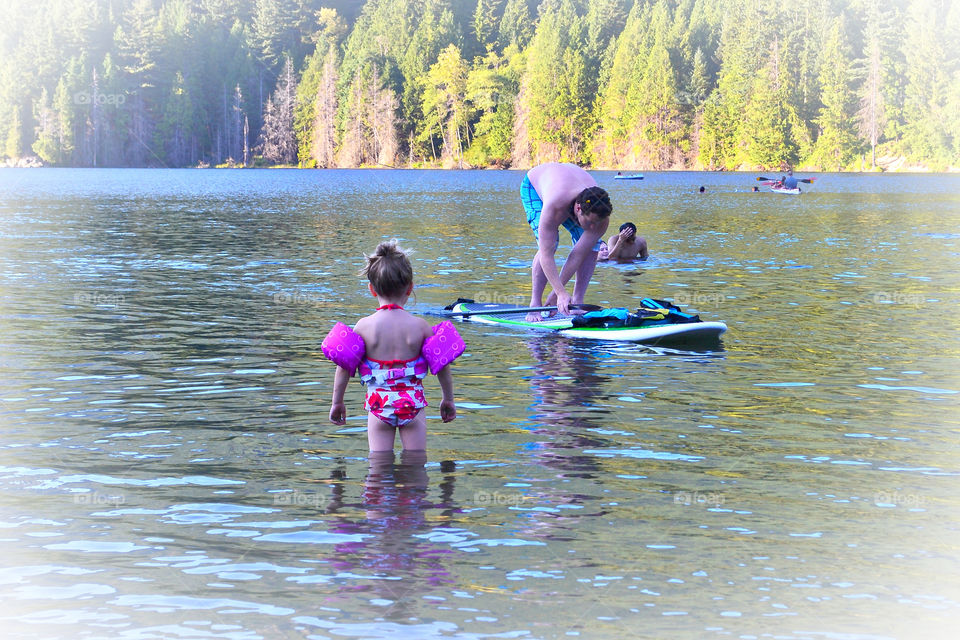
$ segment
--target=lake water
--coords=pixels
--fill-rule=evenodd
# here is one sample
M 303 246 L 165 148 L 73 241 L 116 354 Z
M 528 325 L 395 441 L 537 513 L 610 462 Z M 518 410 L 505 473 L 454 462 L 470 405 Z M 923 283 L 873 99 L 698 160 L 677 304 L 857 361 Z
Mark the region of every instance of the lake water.
M 520 172 L 116 170 L 1 170 L 0 175 L 0 549 L 0 621 L 6 638 L 812 638 L 816 639 L 953 638 L 960 620 L 960 379 L 959 374 L 960 176 L 825 174 L 800 197 L 750 192 L 755 174 L 654 173 L 635 183 L 595 174 L 614 200 L 614 225 L 632 219 L 651 245 L 648 264 L 598 266 L 587 302 L 634 307 L 643 296 L 669 299 L 730 327 L 720 348 L 698 351 L 578 341 L 469 323 L 458 324 L 469 348 L 454 369 L 459 417 L 447 425 L 438 420 L 439 386 L 428 379 L 429 457 L 367 461 L 361 386 L 350 385 L 346 428 L 327 422 L 333 369 L 318 344 L 335 321 L 354 322 L 375 306 L 358 272 L 364 251 L 393 236 L 415 250 L 416 312 L 436 310 L 460 296 L 494 302 L 527 302 L 533 242 L 518 200 Z

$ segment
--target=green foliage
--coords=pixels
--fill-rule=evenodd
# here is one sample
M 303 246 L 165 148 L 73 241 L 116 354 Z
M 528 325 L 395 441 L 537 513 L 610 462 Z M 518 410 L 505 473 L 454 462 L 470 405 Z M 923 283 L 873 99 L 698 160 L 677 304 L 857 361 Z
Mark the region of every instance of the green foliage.
M 944 169 L 960 165 L 960 4 L 933 0 L 799 0 L 793 3 L 741 0 L 36 0 L 5 3 L 0 33 L 0 154 L 36 154 L 49 164 L 68 166 L 185 166 L 244 161 L 254 141 L 276 141 L 293 131 L 297 150 L 280 155 L 303 166 L 453 164 L 520 166 L 552 159 L 630 168 L 702 167 L 720 169 L 806 165 L 827 169 L 855 167 L 868 151 L 872 162 Z
M 861 143 L 857 135 L 855 120 L 857 100 L 851 84 L 851 55 L 842 18 L 837 18 L 825 44 L 820 72 L 820 99 L 823 105 L 816 120 L 820 130 L 812 154 L 805 164 L 814 165 L 824 170 L 842 170 L 853 162 L 861 150 Z
M 585 24 L 570 0 L 555 0 L 541 5 L 541 16 L 527 56 L 526 80 L 529 91 L 524 105 L 529 114 L 529 130 L 534 162 L 557 161 L 582 161 L 584 152 L 585 136 L 589 124 L 590 100 L 586 92 L 586 64 L 583 48 L 585 41 Z

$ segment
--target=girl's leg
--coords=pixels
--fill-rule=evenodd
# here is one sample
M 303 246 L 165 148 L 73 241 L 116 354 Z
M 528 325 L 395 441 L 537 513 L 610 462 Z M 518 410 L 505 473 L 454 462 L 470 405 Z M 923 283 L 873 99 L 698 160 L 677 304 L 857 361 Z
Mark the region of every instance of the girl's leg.
M 422 408 L 414 419 L 399 429 L 400 433 L 400 438 L 404 452 L 425 451 L 426 447 L 426 421 L 425 410 Z
M 393 451 L 396 429 L 392 426 L 382 421 L 372 413 L 368 413 L 368 432 L 367 430 L 369 450 L 371 453 L 378 452 Z

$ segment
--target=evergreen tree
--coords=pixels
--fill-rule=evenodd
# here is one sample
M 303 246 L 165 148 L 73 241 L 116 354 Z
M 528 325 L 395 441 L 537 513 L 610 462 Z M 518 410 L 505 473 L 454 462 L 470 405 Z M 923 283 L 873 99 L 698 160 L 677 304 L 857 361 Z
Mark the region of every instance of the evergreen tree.
M 249 159 L 249 132 L 274 134 L 283 100 L 270 89 L 282 80 L 284 58 L 301 71 L 293 113 L 298 159 L 302 165 L 391 164 L 401 153 L 411 165 L 425 158 L 522 166 L 553 158 L 604 165 L 736 167 L 790 165 L 799 159 L 828 166 L 851 165 L 851 154 L 859 145 L 884 166 L 892 157 L 936 169 L 960 164 L 960 57 L 953 43 L 960 41 L 960 4 L 943 0 L 807 0 L 789 4 L 747 0 L 214 0 L 37 0 L 5 3 L 0 27 L 0 152 L 37 153 L 48 163 L 66 166 L 162 166 Z M 457 49 L 467 86 L 445 95 L 447 83 L 428 82 L 453 68 L 450 47 Z M 838 44 L 834 23 L 843 18 L 846 44 Z M 862 144 L 849 138 L 854 121 Z
M 324 62 L 314 101 L 314 121 L 311 132 L 310 155 L 318 166 L 326 168 L 335 166 L 336 154 L 336 130 L 337 96 L 336 88 L 337 80 L 336 55 L 335 47 L 331 46 Z
M 766 4 L 756 0 L 725 0 L 719 48 L 720 66 L 716 87 L 704 103 L 699 134 L 699 161 L 702 166 L 712 169 L 737 167 L 740 148 L 742 121 L 746 107 L 748 95 L 753 87 L 755 78 L 762 65 L 758 53 L 767 50 L 765 43 L 770 41 L 765 25 L 768 20 Z
M 370 164 L 393 165 L 398 151 L 398 142 L 396 118 L 397 98 L 385 81 L 376 65 L 372 64 L 355 73 L 342 109 L 345 114 L 342 138 L 338 156 L 340 166 L 355 167 Z
M 847 41 L 843 19 L 838 17 L 825 44 L 820 74 L 821 87 L 820 98 L 823 105 L 816 121 L 820 130 L 809 162 L 825 170 L 840 170 L 846 168 L 858 154 L 859 146 L 856 131 L 855 115 L 857 99 L 851 85 L 851 51 Z
M 737 150 L 733 166 L 745 165 L 759 168 L 784 169 L 795 164 L 798 156 L 796 147 L 791 138 L 791 126 L 797 122 L 787 99 L 787 90 L 783 83 L 779 47 L 774 42 L 769 51 L 768 62 L 756 77 L 743 114 L 742 145 Z
M 161 46 L 157 15 L 150 0 L 136 0 L 125 12 L 115 34 L 114 39 L 121 69 L 126 76 L 131 95 L 127 103 L 130 114 L 127 162 L 136 166 L 156 162 L 157 157 L 152 148 L 153 132 L 155 125 L 153 114 L 159 100 L 157 62 L 160 54 Z
M 868 39 L 866 45 L 865 58 L 862 62 L 863 83 L 860 94 L 859 107 L 857 114 L 858 130 L 861 136 L 870 145 L 871 155 L 871 168 L 876 168 L 876 149 L 886 124 L 886 117 L 880 39 L 868 32 Z
M 471 164 L 482 165 L 493 163 L 503 166 L 510 162 L 514 104 L 517 91 L 516 83 L 511 77 L 506 58 L 492 51 L 484 58 L 478 61 L 469 72 L 467 80 L 467 99 L 479 115 L 474 126 L 474 135 L 468 154 L 468 160 Z M 516 50 L 508 48 L 507 56 Z
M 571 0 L 554 0 L 541 5 L 542 13 L 527 55 L 526 88 L 529 92 L 525 97 L 529 118 L 528 124 L 534 162 L 559 161 L 581 162 L 585 153 L 585 139 L 588 132 L 590 111 L 586 88 L 586 68 L 583 51 L 584 41 L 584 22 L 578 15 Z
M 56 112 L 53 107 L 47 91 L 43 88 L 40 99 L 36 105 L 37 112 L 34 117 L 38 124 L 37 127 L 36 138 L 32 144 L 32 150 L 43 162 L 49 165 L 56 165 L 62 162 L 59 143 L 59 123 Z
M 425 117 L 423 136 L 433 136 L 437 134 L 442 141 L 441 159 L 446 167 L 455 164 L 462 169 L 464 149 L 469 145 L 469 131 L 468 127 L 471 111 L 466 98 L 468 69 L 465 61 L 461 58 L 460 50 L 451 45 L 440 54 L 439 59 L 430 69 L 425 80 L 423 90 L 423 106 Z
M 528 0 L 506 0 L 499 28 L 499 42 L 505 47 L 512 45 L 520 49 L 525 49 L 533 36 L 533 26 L 534 22 Z
M 264 120 L 259 139 L 257 150 L 267 161 L 284 164 L 295 164 L 297 160 L 297 143 L 294 128 L 294 110 L 296 98 L 296 82 L 293 71 L 293 61 L 288 57 L 284 64 L 284 69 L 277 83 L 275 91 L 268 99 L 264 112 Z
M 947 133 L 955 126 L 956 113 L 947 113 L 948 96 L 950 92 L 951 72 L 955 75 L 957 54 L 953 52 L 953 65 L 946 54 L 949 49 L 955 51 L 958 33 L 955 26 L 944 20 L 941 3 L 922 0 L 914 0 L 910 6 L 906 22 L 906 38 L 903 48 L 906 60 L 906 88 L 903 114 L 904 120 L 902 143 L 905 152 L 917 160 L 930 163 L 937 168 L 945 168 L 949 162 L 949 151 L 952 145 Z
M 316 47 L 312 54 L 308 56 L 298 85 L 294 121 L 294 126 L 298 143 L 298 158 L 301 166 L 313 166 L 321 160 L 312 152 L 319 139 L 324 141 L 321 147 L 329 142 L 331 156 L 324 152 L 324 159 L 320 166 L 330 166 L 335 138 L 331 133 L 325 130 L 317 136 L 314 133 L 314 126 L 320 123 L 324 126 L 327 121 L 326 114 L 322 119 L 319 112 L 333 105 L 335 114 L 329 119 L 329 125 L 335 129 L 337 47 L 348 27 L 334 9 L 325 8 L 318 12 L 318 30 L 315 35 Z
M 475 38 L 478 42 L 494 49 L 498 48 L 497 38 L 499 34 L 497 28 L 504 0 L 476 0 L 476 6 L 471 27 Z
M 12 115 L 3 152 L 6 157 L 14 159 L 20 158 L 22 154 L 23 144 L 22 128 L 23 128 L 22 120 L 20 114 L 22 110 L 18 107 L 14 107 L 12 111 Z

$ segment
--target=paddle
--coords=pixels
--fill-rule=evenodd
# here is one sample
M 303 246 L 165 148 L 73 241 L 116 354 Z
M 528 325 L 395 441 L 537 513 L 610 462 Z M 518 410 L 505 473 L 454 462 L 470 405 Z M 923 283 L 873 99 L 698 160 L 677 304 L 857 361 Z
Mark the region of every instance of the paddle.
M 774 179 L 761 176 L 756 178 L 757 181 L 779 182 L 779 179 Z M 808 179 L 798 179 L 798 182 L 804 182 L 802 183 L 812 184 L 816 180 L 816 176 Z
M 495 315 L 519 313 L 547 311 L 557 310 L 557 306 L 543 306 L 541 307 L 519 307 L 481 310 L 455 311 L 445 311 L 439 315 L 450 316 L 458 316 L 463 317 L 475 315 Z M 568 308 L 585 311 L 600 311 L 602 307 L 590 304 L 571 304 Z

